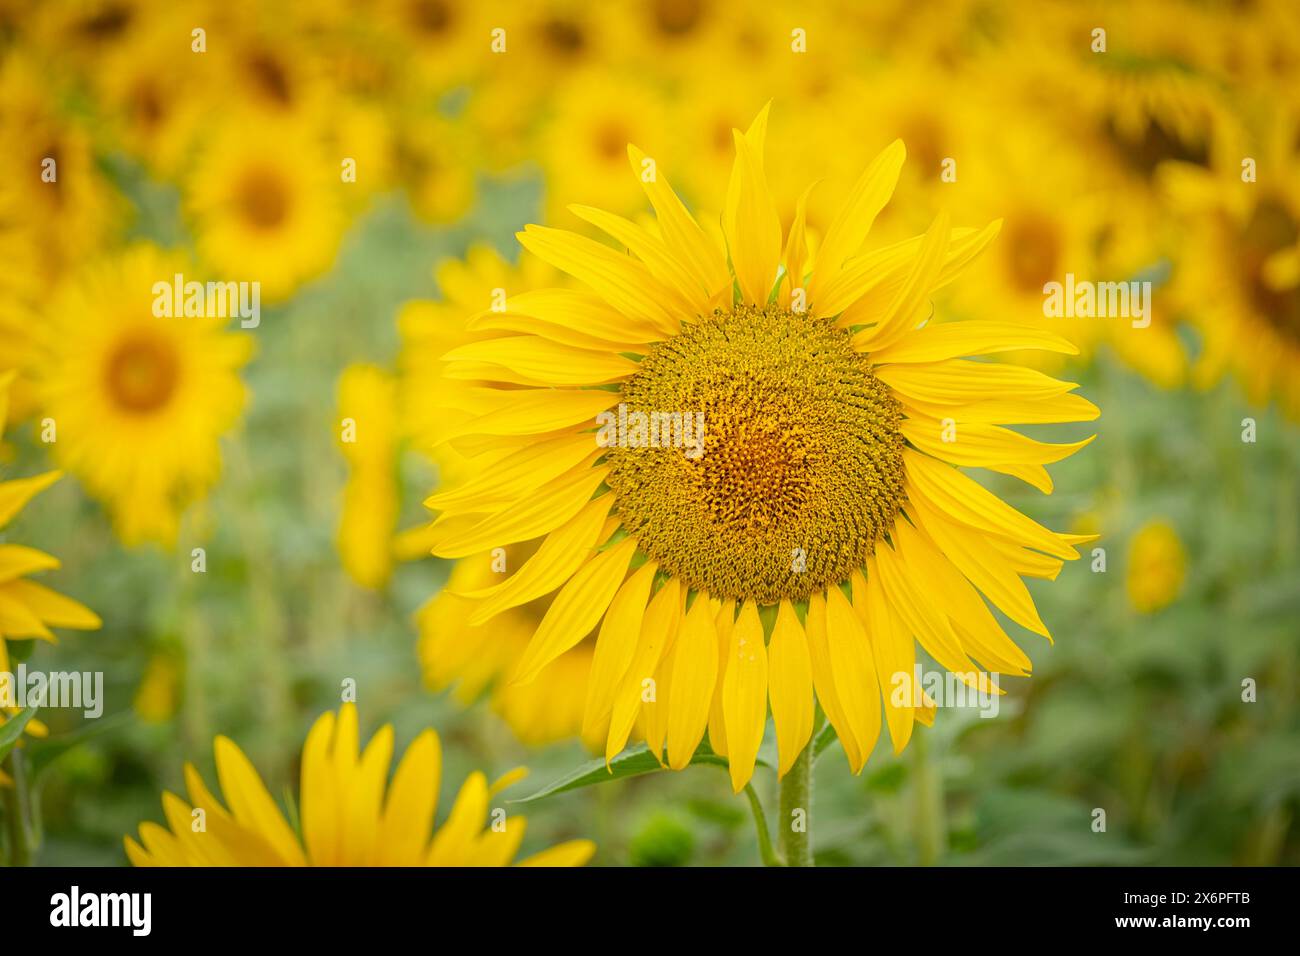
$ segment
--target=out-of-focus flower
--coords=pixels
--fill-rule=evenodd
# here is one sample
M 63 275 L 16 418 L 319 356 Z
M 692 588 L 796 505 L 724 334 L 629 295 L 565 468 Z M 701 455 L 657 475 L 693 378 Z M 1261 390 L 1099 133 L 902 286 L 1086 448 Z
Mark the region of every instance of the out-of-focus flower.
M 574 224 L 566 205 L 574 201 L 624 214 L 634 212 L 640 206 L 635 180 L 627 176 L 627 142 L 643 143 L 656 169 L 637 170 L 639 175 L 647 176 L 671 166 L 673 141 L 670 136 L 664 95 L 645 80 L 615 74 L 571 76 L 558 93 L 554 104 L 555 114 L 549 121 L 540 147 L 547 188 L 547 219 L 551 222 Z
M 516 547 L 463 559 L 456 564 L 443 590 L 418 611 L 419 644 L 418 650 L 426 684 L 435 691 L 453 685 L 457 699 L 467 706 L 485 693 L 491 694 L 491 705 L 524 744 L 539 745 L 577 737 L 582 729 L 583 708 L 587 696 L 594 641 L 581 642 L 547 665 L 533 682 L 514 686 L 508 681 L 546 610 L 546 602 L 530 592 L 506 586 L 513 561 L 528 561 L 536 556 Z M 600 748 L 601 740 L 586 740 L 591 749 Z M 476 599 L 481 597 L 494 599 L 484 607 Z M 537 562 L 550 560 L 547 553 L 536 558 Z M 491 611 L 498 606 L 506 609 L 493 616 Z
M 1208 386 L 1230 371 L 1236 376 L 1252 402 L 1263 405 L 1274 399 L 1293 420 L 1300 420 L 1300 262 L 1300 183 L 1295 175 L 1300 166 L 1300 120 L 1294 111 L 1273 111 L 1252 155 L 1228 158 L 1211 169 L 1180 163 L 1168 163 L 1161 171 L 1162 184 L 1186 230 L 1186 247 L 1174 267 L 1173 284 L 1178 300 L 1203 337 L 1203 349 L 1193 372 L 1199 385 Z
M 396 456 L 398 431 L 396 384 L 392 375 L 373 364 L 354 364 L 345 369 L 338 388 L 339 447 L 349 466 L 337 542 L 344 569 L 357 584 L 370 589 L 380 589 L 387 583 L 393 565 L 393 537 L 400 507 Z
M 172 307 L 175 275 L 188 277 L 185 259 L 141 243 L 116 256 L 92 262 L 58 289 L 48 307 L 40 368 L 42 409 L 58 430 L 51 448 L 56 459 L 80 480 L 85 488 L 109 507 L 118 534 L 128 545 L 150 540 L 167 543 L 174 539 L 181 510 L 204 495 L 220 474 L 219 437 L 235 423 L 245 403 L 245 390 L 238 373 L 251 354 L 251 339 L 244 334 L 224 332 L 228 318 L 154 312 L 160 289 Z
M 481 772 L 472 773 L 461 788 L 451 812 L 440 827 L 433 826 L 441 775 L 441 744 L 432 728 L 421 733 L 404 753 L 390 782 L 388 778 L 394 744 L 392 725 L 382 726 L 361 751 L 356 706 L 346 703 L 337 714 L 326 712 L 313 724 L 303 748 L 298 804 L 301 812 L 301 835 L 288 823 L 250 761 L 233 741 L 221 735 L 215 739 L 215 758 L 226 807 L 215 799 L 192 764 L 185 767 L 189 803 L 168 792 L 162 796 L 167 828 L 153 823 L 141 823 L 138 841 L 125 837 L 126 854 L 135 866 L 503 866 L 512 864 L 525 834 L 526 818 L 514 815 L 488 824 L 490 801 L 499 790 L 518 780 L 522 772 L 508 774 L 491 787 Z M 584 864 L 596 849 L 590 841 L 573 839 L 518 862 L 526 866 L 572 866 Z
M 502 457 L 435 502 L 441 513 L 431 530 L 434 554 L 455 559 L 538 538 L 548 559 L 526 563 L 497 588 L 542 595 L 558 589 L 511 679 L 523 686 L 599 626 L 584 717 L 584 738 L 605 737 L 607 758 L 620 752 L 641 715 L 650 749 L 677 770 L 687 765 L 708 726 L 711 746 L 728 756 L 733 786 L 741 790 L 752 774 L 771 699 L 783 775 L 803 751 L 812 730 L 814 687 L 856 773 L 866 763 L 884 723 L 901 751 L 918 719 L 930 719 L 930 701 L 893 699 L 892 674 L 912 671 L 916 639 L 946 668 L 978 687 L 992 689 L 978 663 L 1002 674 L 1027 675 L 1030 662 L 991 616 L 976 589 L 1028 630 L 1048 633 L 1019 578 L 1055 575 L 1080 539 L 1047 530 L 991 494 L 952 465 L 992 468 L 1048 488 L 1045 468 L 1088 443 L 1047 446 L 1002 425 L 1093 420 L 1099 411 L 1064 383 L 1020 366 L 962 360 L 962 356 L 1018 349 L 1074 350 L 1050 333 L 992 321 L 923 324 L 933 290 L 950 282 L 997 235 L 998 227 L 953 230 L 941 214 L 925 236 L 864 252 L 870 226 L 892 193 L 905 156 L 895 142 L 868 165 L 828 229 L 810 276 L 802 218 L 784 235 L 765 176 L 766 108 L 745 133 L 735 131 L 736 158 L 723 217 L 726 248 L 710 240 L 668 185 L 665 169 L 639 180 L 659 216 L 656 232 L 600 210 L 572 207 L 633 255 L 571 233 L 533 226 L 518 235 L 524 247 L 591 288 L 517 313 L 510 335 L 460 346 L 445 356 L 447 379 L 491 381 L 484 413 L 464 427 Z M 652 444 L 629 417 L 678 412 L 677 438 Z M 962 440 L 944 441 L 945 420 L 961 422 Z M 643 153 L 628 147 L 634 175 L 642 168 Z
M 1169 605 L 1180 594 L 1186 575 L 1186 552 L 1174 526 L 1165 520 L 1152 520 L 1143 525 L 1132 538 L 1129 547 L 1126 586 L 1131 603 L 1138 612 L 1149 615 Z
M 157 652 L 149 658 L 144 674 L 133 698 L 133 708 L 143 722 L 155 724 L 165 723 L 174 716 L 179 706 L 184 676 L 184 670 L 181 661 L 175 653 Z
M 436 266 L 435 277 L 442 294 L 441 301 L 413 300 L 403 305 L 397 319 L 402 344 L 399 356 L 399 399 L 403 432 L 414 449 L 437 463 L 442 484 L 460 479 L 468 462 L 483 450 L 457 441 L 460 428 L 487 409 L 482 403 L 495 395 L 485 384 L 472 381 L 447 382 L 443 376 L 443 354 L 467 342 L 500 336 L 520 321 L 528 321 L 505 307 L 514 297 L 516 306 L 527 308 L 531 298 L 521 295 L 554 283 L 559 273 L 539 259 L 526 253 L 513 265 L 488 244 L 475 243 L 462 259 L 446 259 Z M 419 540 L 399 542 L 399 549 L 405 557 L 423 557 L 429 554 L 422 528 L 412 532 Z
M 462 124 L 456 124 L 437 116 L 411 117 L 401 124 L 396 135 L 394 164 L 396 175 L 407 189 L 413 209 L 421 218 L 434 223 L 446 223 L 459 218 L 468 210 L 475 196 L 475 170 L 472 152 L 473 130 Z
M 251 114 L 228 119 L 205 147 L 188 186 L 187 203 L 196 231 L 196 240 L 201 259 L 223 279 L 261 283 L 262 303 L 282 301 L 304 281 L 324 272 L 333 261 L 344 228 L 342 158 L 326 157 L 311 130 L 287 120 L 274 120 Z
M 31 57 L 21 53 L 6 57 L 0 65 L 0 142 L 6 144 L 0 155 L 0 210 L 27 238 L 42 280 L 50 281 L 97 249 L 120 222 L 121 201 L 98 167 L 89 134 L 61 108 L 60 85 Z

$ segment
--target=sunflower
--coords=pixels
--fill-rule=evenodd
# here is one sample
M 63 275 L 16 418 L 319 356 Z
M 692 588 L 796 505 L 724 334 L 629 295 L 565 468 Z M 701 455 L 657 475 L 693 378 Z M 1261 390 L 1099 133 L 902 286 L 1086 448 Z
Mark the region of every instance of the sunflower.
M 393 564 L 393 537 L 398 517 L 399 499 L 396 454 L 397 405 L 395 380 L 389 373 L 372 364 L 354 364 L 345 369 L 339 383 L 339 424 L 338 443 L 349 468 L 337 540 L 343 568 L 356 583 L 373 591 L 387 584 Z
M 1300 422 L 1300 284 L 1300 192 L 1294 174 L 1300 162 L 1300 114 L 1278 110 L 1270 113 L 1256 147 L 1249 150 L 1257 168 L 1257 181 L 1245 182 L 1240 157 L 1208 169 L 1188 163 L 1168 163 L 1159 170 L 1162 192 L 1168 196 L 1176 220 L 1186 230 L 1187 247 L 1175 265 L 1172 280 L 1174 294 L 1201 334 L 1203 344 L 1192 373 L 1197 384 L 1206 388 L 1230 372 L 1237 377 L 1252 403 L 1263 406 L 1274 398 L 1289 417 Z
M 188 273 L 184 260 L 142 243 L 114 257 L 92 263 L 56 291 L 49 306 L 40 368 L 42 408 L 58 430 L 52 453 L 96 497 L 108 504 L 121 539 L 131 545 L 147 540 L 171 542 L 176 535 L 179 512 L 215 482 L 220 469 L 219 436 L 235 423 L 246 398 L 238 371 L 251 355 L 251 340 L 245 334 L 224 332 L 225 318 L 201 316 L 156 317 L 154 284 L 172 285 L 174 275 Z
M 433 827 L 441 774 L 441 746 L 435 730 L 423 730 L 402 756 L 390 784 L 388 774 L 394 746 L 392 725 L 385 725 L 360 750 L 356 706 L 346 703 L 337 714 L 325 712 L 310 729 L 302 753 L 299 800 L 301 833 L 287 822 L 251 763 L 235 743 L 223 736 L 216 737 L 214 748 L 219 781 L 229 808 L 221 806 L 192 764 L 184 768 L 190 802 L 165 792 L 162 803 L 169 829 L 149 822 L 139 826 L 140 843 L 128 837 L 123 841 L 131 863 L 140 866 L 510 866 L 525 834 L 526 820 L 518 815 L 484 828 L 493 796 L 522 776 L 522 771 L 511 772 L 492 786 L 480 771 L 469 775 L 443 825 Z M 590 859 L 595 846 L 587 840 L 572 840 L 520 861 L 522 866 L 578 866 Z
M 625 144 L 633 140 L 646 143 L 655 163 L 662 166 L 667 160 L 663 151 L 671 147 L 665 97 L 651 84 L 643 80 L 604 72 L 572 75 L 555 96 L 555 114 L 547 124 L 541 145 L 547 193 L 547 221 L 570 221 L 565 203 L 568 197 L 579 196 L 585 201 L 629 213 L 635 208 L 635 190 L 627 181 Z
M 324 272 L 331 264 L 343 231 L 341 161 L 327 159 L 309 128 L 288 119 L 273 120 L 253 114 L 228 120 L 206 148 L 188 186 L 187 206 L 194 221 L 197 247 L 204 261 L 224 279 L 260 282 L 263 303 L 283 301 L 304 281 Z
M 88 132 L 62 109 L 63 98 L 69 95 L 45 65 L 26 53 L 9 54 L 0 67 L 0 139 L 7 145 L 0 153 L 0 181 L 4 184 L 0 210 L 26 236 L 36 256 L 40 279 L 48 281 L 96 250 L 111 233 L 113 220 L 120 209 L 120 198 L 101 171 Z
M 12 673 L 7 641 L 40 639 L 55 642 L 51 628 L 93 630 L 102 626 L 99 617 L 79 603 L 27 578 L 32 573 L 56 569 L 61 565 L 57 558 L 27 546 L 0 542 L 0 673 Z M 61 473 L 52 471 L 37 476 L 0 482 L 0 530 L 4 529 L 32 498 L 58 480 Z M 0 372 L 0 437 L 2 437 L 8 410 L 10 389 L 16 379 L 16 371 Z M 38 721 L 32 720 L 26 730 L 36 736 L 43 736 L 46 728 Z M 0 727 L 18 710 L 0 708 Z M 8 782 L 7 776 L 0 771 L 0 785 Z
M 898 751 L 931 706 L 891 700 L 890 683 L 913 668 L 916 640 L 938 663 L 979 688 L 990 689 L 987 672 L 1027 675 L 1031 662 L 1003 631 L 979 592 L 1011 620 L 1042 636 L 1048 634 L 1020 577 L 1055 577 L 1083 539 L 1050 531 L 1007 505 L 955 466 L 988 467 L 1050 491 L 1045 466 L 1087 444 L 1045 445 L 1002 426 L 1094 420 L 1100 412 L 1065 383 L 1028 368 L 962 358 L 1020 348 L 1075 351 L 1059 336 L 1002 322 L 929 322 L 931 291 L 946 284 L 996 236 L 999 226 L 951 230 L 945 213 L 920 237 L 863 252 L 868 230 L 892 193 L 905 157 L 901 141 L 886 148 L 864 171 L 826 233 L 811 271 L 799 213 L 783 236 L 762 160 L 768 113 L 765 107 L 745 133 L 734 131 L 736 153 L 723 219 L 726 249 L 710 240 L 664 178 L 639 176 L 643 152 L 629 145 L 628 156 L 657 215 L 657 231 L 587 206 L 572 211 L 610 234 L 630 255 L 575 234 L 531 225 L 518 236 L 524 247 L 588 287 L 508 300 L 505 312 L 475 319 L 516 333 L 456 347 L 446 357 L 448 378 L 492 381 L 480 397 L 482 412 L 459 427 L 488 464 L 462 488 L 443 496 L 430 536 L 435 554 L 455 559 L 539 538 L 538 556 L 477 598 L 504 611 L 507 595 L 556 593 L 511 678 L 523 685 L 598 627 L 584 716 L 584 736 L 603 738 L 608 759 L 621 751 L 640 716 L 650 750 L 677 770 L 687 765 L 707 729 L 713 749 L 728 756 L 733 787 L 741 790 L 751 777 L 771 701 L 782 775 L 794 765 L 813 732 L 816 699 L 838 733 L 853 771 L 861 771 L 885 722 Z M 635 431 L 611 442 L 612 422 L 677 413 L 680 424 L 656 448 Z
M 433 691 L 453 687 L 456 699 L 466 706 L 487 693 L 492 707 L 523 743 L 542 744 L 579 735 L 592 653 L 591 641 L 580 643 L 547 666 L 537 679 L 524 686 L 510 686 L 507 681 L 545 610 L 545 600 L 524 599 L 482 625 L 474 617 L 482 609 L 465 596 L 499 582 L 501 572 L 533 558 L 535 547 L 511 546 L 500 555 L 486 553 L 465 558 L 453 568 L 446 588 L 420 608 L 416 618 L 419 634 L 418 652 L 425 682 Z M 503 296 L 521 296 L 555 283 L 562 274 L 527 252 L 515 263 L 508 263 L 491 245 L 474 244 L 462 259 L 446 259 L 434 271 L 443 301 L 415 300 L 404 305 L 398 318 L 403 343 L 399 362 L 403 431 L 413 447 L 436 464 L 442 485 L 460 481 L 481 465 L 473 455 L 461 453 L 453 439 L 458 427 L 474 415 L 482 396 L 492 394 L 490 382 L 446 381 L 441 356 L 452 347 L 505 334 L 501 330 L 468 328 L 466 319 Z M 398 558 L 410 560 L 429 556 L 428 526 L 417 526 L 401 533 L 395 544 Z M 497 322 L 509 325 L 512 317 L 502 312 L 489 312 Z M 437 391 L 428 389 L 429 381 L 441 380 Z
M 1141 614 L 1151 614 L 1169 605 L 1181 592 L 1186 576 L 1187 554 L 1175 527 L 1164 519 L 1153 519 L 1142 525 L 1134 535 L 1129 544 L 1126 588 L 1131 604 Z
M 445 588 L 421 608 L 415 617 L 419 631 L 418 654 L 425 682 L 435 692 L 454 686 L 454 697 L 465 707 L 487 693 L 492 710 L 500 716 L 523 744 L 536 746 L 574 738 L 580 734 L 595 642 L 584 640 L 546 665 L 533 681 L 519 686 L 507 680 L 524 653 L 546 609 L 548 602 L 522 595 L 497 615 L 474 599 L 475 593 L 488 590 L 501 581 L 501 572 L 533 558 L 535 551 L 514 546 L 497 555 L 483 554 L 463 559 L 455 564 Z M 594 750 L 603 745 L 603 740 L 585 741 Z

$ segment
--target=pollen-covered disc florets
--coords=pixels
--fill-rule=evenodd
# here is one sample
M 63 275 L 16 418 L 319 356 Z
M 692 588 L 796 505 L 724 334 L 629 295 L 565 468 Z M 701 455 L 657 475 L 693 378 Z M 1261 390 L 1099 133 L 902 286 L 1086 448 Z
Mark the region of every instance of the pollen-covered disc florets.
M 717 596 L 771 603 L 784 598 L 803 599 L 814 591 L 845 580 L 873 552 L 877 541 L 893 526 L 904 494 L 902 407 L 833 320 L 770 306 L 740 307 L 683 324 L 679 334 L 655 347 L 621 389 L 627 413 L 703 422 L 703 452 L 671 442 L 629 444 L 610 449 L 608 484 L 614 490 L 621 520 L 648 556 L 692 587 Z

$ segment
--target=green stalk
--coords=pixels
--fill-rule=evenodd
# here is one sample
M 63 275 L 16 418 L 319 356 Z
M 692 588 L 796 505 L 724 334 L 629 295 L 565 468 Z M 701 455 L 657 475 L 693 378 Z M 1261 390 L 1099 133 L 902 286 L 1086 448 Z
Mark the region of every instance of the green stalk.
M 813 775 L 813 753 L 816 736 L 815 732 L 802 752 L 781 781 L 779 806 L 780 822 L 780 844 L 787 867 L 813 867 L 811 836 L 811 810 Z M 795 826 L 797 812 L 799 827 Z
M 920 864 L 924 866 L 935 865 L 944 853 L 947 839 L 944 806 L 943 784 L 937 765 L 930 753 L 928 733 L 913 734 L 911 745 L 914 761 L 915 797 L 915 833 Z
M 29 834 L 24 796 L 26 783 L 20 750 L 16 747 L 10 754 L 8 771 L 12 781 L 12 787 L 3 789 L 5 813 L 9 834 L 10 866 L 27 867 L 30 862 Z
M 776 853 L 773 847 L 764 811 L 760 800 L 751 783 L 745 786 L 744 791 L 749 801 L 755 824 L 761 858 L 765 866 L 773 867 L 784 865 L 782 860 Z

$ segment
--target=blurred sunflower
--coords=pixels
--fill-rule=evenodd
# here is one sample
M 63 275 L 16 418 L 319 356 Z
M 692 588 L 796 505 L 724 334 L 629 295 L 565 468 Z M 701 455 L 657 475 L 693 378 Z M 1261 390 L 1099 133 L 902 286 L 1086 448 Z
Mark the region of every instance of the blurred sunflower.
M 584 737 L 605 739 L 607 758 L 621 751 L 640 716 L 650 748 L 678 770 L 689 762 L 707 727 L 713 748 L 729 757 L 733 786 L 739 791 L 751 777 L 771 700 L 782 774 L 792 766 L 813 733 L 815 695 L 835 728 L 855 772 L 863 767 L 880 733 L 882 691 L 886 724 L 899 751 L 931 705 L 891 701 L 892 675 L 912 672 L 915 637 L 939 664 L 981 689 L 994 690 L 982 669 L 1026 675 L 1031 663 L 996 622 L 979 591 L 1016 623 L 1047 636 L 1021 576 L 1054 577 L 1082 539 L 1048 531 L 951 466 L 983 466 L 1051 490 L 1044 464 L 1065 458 L 1088 442 L 1049 446 L 1001 426 L 1091 420 L 1100 413 L 1072 388 L 1031 369 L 961 358 L 1025 347 L 1072 353 L 1073 345 L 1050 333 L 997 322 L 929 323 L 931 292 L 947 283 L 996 236 L 999 226 L 951 230 L 943 213 L 924 236 L 863 253 L 870 225 L 893 191 L 905 154 L 898 141 L 869 164 L 827 230 L 810 276 L 803 218 L 797 214 L 783 242 L 763 163 L 766 108 L 744 134 L 734 131 L 736 154 L 723 220 L 726 248 L 712 242 L 669 187 L 662 166 L 654 178 L 639 176 L 644 153 L 630 145 L 628 157 L 658 216 L 657 232 L 592 207 L 572 206 L 574 214 L 609 233 L 631 256 L 572 233 L 532 225 L 518 235 L 523 246 L 592 290 L 507 302 L 513 334 L 459 346 L 445 356 L 447 378 L 494 382 L 479 395 L 483 412 L 457 429 L 491 462 L 462 487 L 440 495 L 430 536 L 435 554 L 453 559 L 540 538 L 549 560 L 529 562 L 475 599 L 504 612 L 507 594 L 555 595 L 512 677 L 522 686 L 599 625 L 584 716 Z M 703 414 L 706 430 L 695 450 L 607 440 L 617 418 L 655 413 Z
M 1180 594 L 1186 576 L 1187 554 L 1176 529 L 1167 521 L 1158 519 L 1146 522 L 1134 535 L 1129 544 L 1126 589 L 1133 607 L 1140 613 L 1151 614 L 1167 606 Z
M 433 729 L 423 731 L 403 754 L 390 783 L 388 776 L 394 745 L 392 725 L 384 725 L 360 751 L 356 706 L 346 703 L 337 714 L 326 712 L 313 725 L 303 747 L 298 803 L 301 813 L 301 833 L 290 826 L 247 757 L 230 739 L 219 735 L 214 742 L 217 773 L 229 809 L 220 804 L 191 764 L 184 768 L 190 803 L 168 792 L 162 802 L 169 829 L 149 822 L 139 826 L 140 843 L 129 837 L 124 840 L 127 857 L 138 866 L 510 866 L 525 835 L 526 819 L 518 816 L 507 817 L 503 826 L 485 826 L 492 796 L 522 777 L 522 770 L 509 773 L 491 787 L 480 771 L 469 775 L 443 825 L 433 826 L 441 776 L 441 745 Z M 576 866 L 584 864 L 596 849 L 590 841 L 573 839 L 518 862 L 523 866 Z M 204 826 L 195 828 L 199 810 Z
M 112 230 L 115 215 L 121 212 L 118 196 L 101 172 L 88 133 L 62 110 L 60 95 L 65 92 L 44 66 L 27 54 L 7 55 L 0 65 L 0 140 L 7 145 L 0 153 L 0 188 L 5 194 L 0 203 L 3 212 L 27 236 L 41 279 L 47 282 L 98 248 Z
M 0 674 L 12 673 L 8 641 L 40 639 L 56 642 L 51 628 L 89 630 L 98 629 L 102 622 L 98 616 L 79 603 L 27 578 L 32 573 L 56 569 L 61 565 L 57 558 L 28 546 L 0 542 Z M 4 529 L 32 498 L 59 479 L 61 472 L 51 471 L 37 476 L 0 482 L 0 530 Z M 14 369 L 0 373 L 0 437 L 2 437 L 8 412 L 9 393 L 16 376 Z M 41 721 L 31 720 L 25 730 L 34 736 L 45 736 L 46 730 Z M 0 708 L 0 727 L 18 710 L 14 708 Z M 0 771 L 0 786 L 9 783 L 7 775 Z
M 338 386 L 339 446 L 348 465 L 337 543 L 344 571 L 360 586 L 376 590 L 386 585 L 393 565 L 393 536 L 398 519 L 399 495 L 397 468 L 397 404 L 395 379 L 387 372 L 371 364 L 354 364 L 345 369 Z
M 1253 403 L 1264 406 L 1273 397 L 1291 419 L 1300 420 L 1300 239 L 1300 186 L 1294 174 L 1300 166 L 1300 118 L 1296 112 L 1274 111 L 1252 159 L 1258 180 L 1248 182 L 1240 157 L 1208 169 L 1186 163 L 1168 163 L 1159 174 L 1177 219 L 1186 229 L 1187 245 L 1172 275 L 1176 295 L 1202 335 L 1202 349 L 1193 373 L 1202 387 L 1217 381 L 1227 370 L 1233 372 Z
M 671 144 L 664 96 L 646 81 L 603 72 L 571 76 L 555 96 L 555 113 L 546 125 L 541 146 L 546 185 L 548 221 L 570 222 L 566 204 L 573 197 L 621 212 L 633 211 L 637 193 L 626 174 L 626 144 L 632 141 L 646 143 L 660 169 L 669 161 L 664 152 Z
M 223 279 L 260 282 L 263 303 L 278 302 L 288 297 L 302 282 L 324 272 L 331 264 L 343 232 L 341 161 L 327 159 L 311 132 L 289 120 L 271 120 L 252 115 L 227 120 L 205 149 L 188 185 L 187 205 L 194 221 L 199 255 Z
M 546 665 L 535 680 L 520 686 L 506 680 L 521 659 L 548 605 L 543 596 L 535 599 L 527 592 L 497 594 L 497 603 L 507 608 L 494 615 L 492 606 L 482 607 L 474 598 L 495 588 L 505 571 L 528 560 L 547 561 L 552 555 L 516 546 L 496 554 L 477 555 L 457 562 L 443 590 L 419 610 L 416 617 L 419 634 L 418 653 L 426 685 L 437 692 L 453 685 L 456 699 L 466 707 L 487 692 L 492 709 L 504 720 L 521 742 L 535 747 L 580 735 L 593 653 L 593 641 L 583 641 Z M 594 750 L 603 741 L 584 741 Z
M 418 611 L 419 655 L 426 684 L 435 691 L 453 686 L 456 698 L 467 705 L 487 692 L 491 705 L 523 743 L 539 744 L 576 736 L 580 730 L 592 650 L 589 641 L 570 650 L 544 669 L 538 679 L 525 686 L 509 686 L 505 679 L 517 663 L 545 609 L 545 602 L 522 597 L 485 625 L 476 620 L 482 608 L 461 594 L 471 594 L 499 582 L 501 570 L 532 559 L 537 549 L 521 546 L 504 549 L 503 555 L 479 554 L 456 563 L 446 587 Z M 478 414 L 483 396 L 492 394 L 490 382 L 447 381 L 441 356 L 455 346 L 506 334 L 515 322 L 529 320 L 511 312 L 507 305 L 523 306 L 556 293 L 554 289 L 534 292 L 558 281 L 562 275 L 541 260 L 525 252 L 517 264 L 508 263 L 491 245 L 474 244 L 463 259 L 446 259 L 434 270 L 442 301 L 415 300 L 404 305 L 398 318 L 402 339 L 399 377 L 404 426 L 413 446 L 436 464 L 442 486 L 461 480 L 484 464 L 473 447 L 459 446 L 456 431 Z M 401 532 L 396 541 L 397 555 L 406 561 L 429 556 L 431 545 L 427 524 Z M 575 462 L 592 451 L 585 441 L 574 449 Z M 432 380 L 440 382 L 437 390 L 427 387 Z
M 112 258 L 95 261 L 57 289 L 48 307 L 40 368 L 42 409 L 58 427 L 52 453 L 94 496 L 108 504 L 118 534 L 128 545 L 150 540 L 169 543 L 175 538 L 180 510 L 206 493 L 220 471 L 219 436 L 232 426 L 243 408 L 246 393 L 237 372 L 251 355 L 251 338 L 222 331 L 227 319 L 207 316 L 159 318 L 154 315 L 154 283 L 171 285 L 174 274 L 187 272 L 183 259 L 141 243 Z

